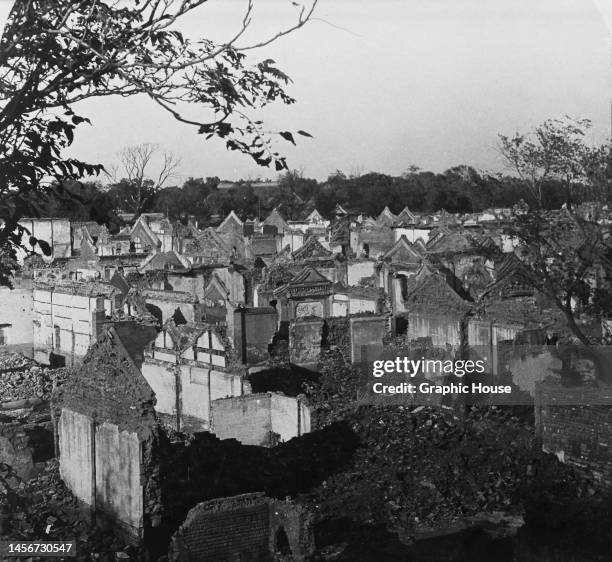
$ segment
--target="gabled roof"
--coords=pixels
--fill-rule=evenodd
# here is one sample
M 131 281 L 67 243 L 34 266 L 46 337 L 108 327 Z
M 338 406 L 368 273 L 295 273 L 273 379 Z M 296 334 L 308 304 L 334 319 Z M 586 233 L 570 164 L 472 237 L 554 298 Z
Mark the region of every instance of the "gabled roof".
M 215 274 L 213 274 L 210 280 L 205 288 L 203 292 L 203 299 L 217 301 L 216 295 L 217 296 L 226 301 L 229 300 L 229 295 L 230 293 L 226 286 L 220 278 Z
M 413 214 L 407 206 L 405 206 L 403 210 L 397 215 L 397 221 L 401 223 L 401 222 L 410 223 L 414 222 L 416 219 L 415 215 Z
M 141 215 L 134 224 L 130 231 L 130 239 L 143 235 L 154 249 L 160 245 L 160 241 L 156 234 L 154 233 L 148 224 L 144 216 Z
M 464 315 L 472 309 L 472 304 L 461 297 L 448 283 L 443 275 L 433 272 L 424 265 L 416 275 L 407 280 L 404 297 L 404 302 L 408 312 L 416 312 L 425 314 L 444 315 Z
M 326 283 L 331 283 L 328 278 L 323 275 L 315 268 L 309 265 L 306 265 L 303 270 L 290 281 L 290 284 L 303 284 Z
M 477 247 L 472 238 L 462 232 L 452 231 L 446 231 L 442 230 L 439 235 L 430 240 L 427 245 L 427 251 L 431 253 L 454 253 L 475 251 Z
M 414 241 L 412 245 L 415 251 L 419 251 L 422 255 L 426 250 L 426 245 L 422 238 L 419 237 Z
M 304 287 L 327 287 L 331 292 L 332 282 L 313 267 L 308 265 L 303 268 L 301 272 L 296 275 L 284 285 L 275 289 L 273 292 L 275 296 L 280 296 L 288 292 L 291 294 L 295 288 Z
M 263 226 L 275 226 L 280 234 L 281 233 L 287 230 L 291 230 L 289 226 L 285 220 L 281 215 L 277 208 L 274 208 L 271 212 L 269 216 L 263 221 Z
M 338 203 L 337 203 L 334 209 L 334 214 L 343 216 L 348 215 L 348 212 Z
M 536 292 L 529 280 L 530 275 L 529 271 L 516 255 L 511 253 L 506 256 L 496 269 L 495 274 L 496 279 L 482 291 L 481 298 L 495 298 L 497 294 L 502 298 L 518 297 L 523 296 L 534 296 Z
M 310 222 L 314 222 L 318 223 L 319 222 L 323 222 L 324 220 L 323 216 L 319 213 L 319 211 L 315 208 L 305 219 L 305 221 Z
M 376 221 L 379 226 L 391 226 L 397 219 L 396 214 L 395 216 L 386 205 L 383 211 L 379 215 L 376 220 Z
M 242 233 L 243 229 L 243 223 L 232 209 L 227 216 L 217 228 L 216 230 L 217 232 L 236 231 Z
M 420 263 L 423 259 L 423 257 L 410 243 L 403 234 L 398 241 L 383 255 L 383 260 L 389 260 L 395 263 Z
M 161 252 L 150 255 L 144 261 L 139 268 L 139 272 L 158 270 L 187 270 L 191 267 L 188 260 L 174 250 L 171 250 L 167 252 Z
M 231 248 L 227 245 L 223 239 L 213 228 L 208 227 L 194 240 L 187 241 L 183 253 L 184 255 L 193 256 L 201 256 L 213 261 L 227 261 L 231 256 L 232 252 Z
M 293 252 L 292 256 L 295 261 L 298 261 L 312 259 L 318 259 L 322 258 L 327 259 L 331 259 L 334 253 L 326 249 L 316 237 L 310 236 L 300 248 Z

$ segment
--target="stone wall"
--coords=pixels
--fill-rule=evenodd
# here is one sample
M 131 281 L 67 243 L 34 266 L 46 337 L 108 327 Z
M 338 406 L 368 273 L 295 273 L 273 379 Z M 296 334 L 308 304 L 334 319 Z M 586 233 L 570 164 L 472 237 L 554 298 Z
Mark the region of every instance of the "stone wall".
M 173 562 L 182 562 L 234 560 L 265 561 L 271 560 L 275 552 L 290 556 L 296 562 L 304 562 L 311 559 L 315 552 L 311 516 L 303 507 L 294 504 L 271 499 L 260 493 L 251 493 L 203 502 L 192 508 L 186 519 L 172 539 L 169 555 L 169 560 Z
M 374 359 L 383 350 L 383 338 L 385 335 L 387 327 L 387 321 L 385 317 L 381 316 L 350 317 L 349 324 L 351 362 L 358 363 Z
M 573 466 L 585 474 L 606 486 L 612 486 L 612 405 L 612 387 L 608 385 L 597 387 L 568 387 L 553 383 L 543 382 L 536 386 L 535 412 L 537 433 L 542 443 L 543 450 L 556 454 L 560 460 Z
M 280 442 L 288 441 L 294 437 L 310 432 L 310 410 L 301 397 L 294 398 L 271 392 L 217 400 L 212 402 L 212 432 L 221 439 L 235 439 L 246 445 L 272 446 Z
M 289 331 L 289 340 L 290 362 L 299 365 L 312 365 L 317 363 L 321 352 L 321 348 L 323 341 L 323 331 L 324 323 L 323 319 L 315 318 L 301 319 L 291 321 Z

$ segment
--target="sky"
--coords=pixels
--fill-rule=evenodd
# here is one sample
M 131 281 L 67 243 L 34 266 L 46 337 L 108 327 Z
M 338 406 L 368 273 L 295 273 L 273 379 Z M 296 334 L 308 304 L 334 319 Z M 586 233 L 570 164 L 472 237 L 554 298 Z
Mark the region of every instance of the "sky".
M 313 22 L 264 49 L 250 52 L 254 62 L 271 57 L 294 80 L 288 92 L 298 100 L 295 106 L 276 106 L 262 114 L 269 130 L 307 130 L 314 138 L 299 137 L 297 148 L 283 141 L 278 144 L 292 169 L 301 170 L 305 176 L 323 179 L 338 169 L 349 175 L 373 171 L 398 175 L 413 165 L 438 173 L 460 163 L 491 171 L 503 171 L 503 163 L 496 148 L 499 133 L 526 132 L 546 119 L 567 115 L 593 120 L 592 142 L 602 142 L 611 134 L 612 58 L 611 36 L 602 10 L 612 11 L 606 0 L 320 0 Z M 248 156 L 226 151 L 222 140 L 206 140 L 187 125 L 180 124 L 144 98 L 106 98 L 82 102 L 79 112 L 92 120 L 92 126 L 79 128 L 71 153 L 76 157 L 113 166 L 120 148 L 145 142 L 156 143 L 182 158 L 175 184 L 188 177 L 218 176 L 227 180 L 277 176 L 274 171 L 256 166 Z M 230 37 L 241 19 L 246 0 L 211 0 L 180 27 L 188 37 L 204 36 L 220 40 Z M 256 10 L 251 32 L 244 42 L 254 41 L 289 23 L 294 9 L 289 0 L 255 0 Z M 0 0 L 0 14 L 12 2 Z

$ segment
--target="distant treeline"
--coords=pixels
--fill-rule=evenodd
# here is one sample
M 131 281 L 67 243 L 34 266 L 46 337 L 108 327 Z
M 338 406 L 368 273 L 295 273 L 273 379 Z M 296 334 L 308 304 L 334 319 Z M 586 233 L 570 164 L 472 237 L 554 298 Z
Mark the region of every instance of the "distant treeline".
M 287 219 L 299 219 L 315 207 L 325 216 L 331 216 L 337 203 L 348 210 L 376 217 L 386 205 L 397 214 L 407 205 L 412 211 L 425 213 L 443 210 L 453 213 L 477 212 L 492 207 L 509 207 L 523 200 L 529 202 L 531 194 L 518 178 L 481 173 L 470 167 L 461 166 L 439 173 L 416 171 L 397 176 L 375 173 L 370 173 L 359 176 L 347 176 L 338 170 L 323 182 L 307 178 L 296 172 L 289 172 L 279 177 L 279 181 L 266 184 L 258 181 L 255 188 L 250 181 L 237 182 L 230 189 L 219 189 L 220 180 L 216 177 L 190 178 L 180 186 L 166 187 L 156 191 L 152 187 L 145 197 L 144 212 L 162 212 L 172 219 L 183 219 L 190 215 L 203 224 L 225 216 L 233 209 L 242 218 L 264 217 L 277 206 Z M 115 231 L 120 222 L 116 214 L 120 211 L 130 212 L 130 185 L 125 179 L 117 184 L 106 186 L 96 183 L 69 183 L 54 186 L 49 190 L 44 208 L 46 216 L 65 216 L 75 220 L 92 220 L 109 225 Z M 552 180 L 543 186 L 543 207 L 550 209 L 561 207 L 569 197 L 562 183 Z M 572 203 L 591 199 L 587 188 L 573 187 Z

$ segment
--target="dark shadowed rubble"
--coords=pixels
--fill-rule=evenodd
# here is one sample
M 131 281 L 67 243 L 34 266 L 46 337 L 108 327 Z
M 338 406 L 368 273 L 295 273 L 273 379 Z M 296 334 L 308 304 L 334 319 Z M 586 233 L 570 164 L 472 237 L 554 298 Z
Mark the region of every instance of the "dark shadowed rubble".
M 334 520 L 348 515 L 359 525 L 383 525 L 406 540 L 419 531 L 452 524 L 466 517 L 485 512 L 501 511 L 520 514 L 532 487 L 543 483 L 564 482 L 567 487 L 580 486 L 572 470 L 560 464 L 555 457 L 541 453 L 536 446 L 532 423 L 512 415 L 511 411 L 495 408 L 480 408 L 460 416 L 449 409 L 425 407 L 412 409 L 392 407 L 361 407 L 346 419 L 361 442 L 349 467 L 331 476 L 304 497 L 322 520 Z

